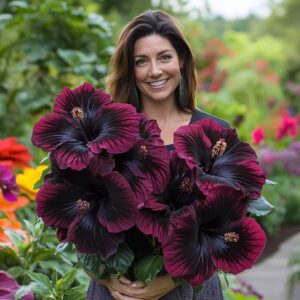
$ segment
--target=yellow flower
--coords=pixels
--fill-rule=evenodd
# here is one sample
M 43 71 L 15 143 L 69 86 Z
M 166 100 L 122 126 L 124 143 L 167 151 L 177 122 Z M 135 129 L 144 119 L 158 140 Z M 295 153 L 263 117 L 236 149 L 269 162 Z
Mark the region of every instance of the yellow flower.
M 38 189 L 34 190 L 33 188 L 35 183 L 39 180 L 42 174 L 43 170 L 44 170 L 49 166 L 45 165 L 41 165 L 35 168 L 24 168 L 23 173 L 17 174 L 16 179 L 17 177 L 17 183 L 20 189 L 22 194 L 26 195 L 30 200 L 35 200 L 35 197 L 38 191 Z

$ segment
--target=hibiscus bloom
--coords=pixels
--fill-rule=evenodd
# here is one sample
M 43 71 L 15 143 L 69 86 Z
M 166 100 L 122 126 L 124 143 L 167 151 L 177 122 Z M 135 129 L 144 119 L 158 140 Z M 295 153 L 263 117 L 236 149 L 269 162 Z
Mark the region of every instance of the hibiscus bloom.
M 12 276 L 7 273 L 3 271 L 0 271 L 0 299 L 12 300 L 15 299 L 15 295 L 17 291 L 20 287 L 16 280 Z M 32 292 L 30 292 L 21 298 L 23 300 L 34 300 L 34 296 Z
M 29 163 L 32 159 L 32 157 L 28 149 L 23 145 L 18 143 L 16 137 L 9 137 L 4 139 L 0 139 L 0 164 L 3 165 L 7 166 L 11 168 L 29 167 Z
M 73 90 L 66 88 L 56 97 L 52 114 L 47 115 L 37 122 L 33 128 L 32 143 L 45 151 L 50 152 L 57 161 L 60 168 L 64 169 L 69 167 L 76 170 L 81 170 L 88 166 L 90 162 L 100 155 L 114 154 L 128 151 L 134 144 L 138 137 L 138 127 L 140 118 L 134 107 L 128 104 L 112 103 L 109 95 L 100 90 L 95 89 L 91 84 L 86 83 Z
M 213 120 L 207 118 L 196 122 L 188 126 L 183 126 L 176 131 L 174 135 L 174 145 L 179 157 L 186 160 L 191 169 L 196 169 L 197 174 L 197 178 L 196 182 L 201 190 L 207 194 L 218 185 L 223 185 L 228 186 L 240 191 L 251 198 L 255 199 L 260 197 L 261 189 L 265 182 L 265 175 L 263 170 L 258 163 L 256 154 L 250 145 L 239 140 L 235 129 L 228 129 L 223 127 Z
M 20 191 L 16 183 L 16 178 L 9 168 L 3 165 L 0 165 L 0 191 L 3 195 L 4 198 L 9 201 L 16 201 L 17 199 L 16 195 L 19 194 Z
M 166 269 L 171 275 L 177 278 L 183 278 L 193 285 L 199 285 L 212 276 L 216 269 L 235 274 L 239 273 L 253 266 L 264 248 L 266 241 L 266 237 L 263 230 L 253 219 L 246 217 L 246 202 L 241 200 L 241 194 L 236 190 L 226 187 L 218 187 L 213 190 L 204 201 L 198 201 L 189 206 L 186 206 L 176 218 L 172 219 L 172 226 L 174 227 L 163 248 L 164 261 Z
M 124 240 L 124 231 L 130 228 L 135 224 L 137 215 L 136 201 L 133 193 L 129 185 L 122 175 L 116 172 L 107 173 L 104 175 L 95 175 L 88 169 L 77 171 L 69 169 L 62 170 L 58 170 L 54 162 L 52 162 L 52 173 L 48 175 L 44 183 L 41 187 L 36 197 L 37 203 L 37 215 L 43 219 L 44 223 L 51 227 L 59 229 L 58 236 L 60 240 L 69 241 L 74 243 L 78 251 L 82 253 L 96 253 L 101 255 L 102 257 L 107 258 L 116 252 L 120 243 Z
M 176 216 L 181 209 L 197 201 L 201 201 L 205 198 L 194 182 L 195 176 L 184 160 L 179 159 L 175 151 L 172 151 L 170 155 L 171 160 L 170 165 L 170 179 L 166 188 L 161 194 L 153 193 L 149 199 L 139 206 L 140 210 L 138 216 L 137 225 L 144 234 L 152 234 L 153 236 L 158 238 L 161 243 L 165 242 L 169 234 L 169 227 L 170 219 Z
M 152 191 L 153 190 L 157 193 L 161 193 L 165 188 L 169 180 L 169 152 L 166 148 L 160 136 L 160 130 L 155 120 L 150 120 L 144 115 L 142 115 L 139 128 L 140 130 L 139 139 L 129 151 L 123 154 L 115 155 L 116 165 L 116 170 L 122 174 L 127 179 L 136 195 L 138 203 L 144 202 Z

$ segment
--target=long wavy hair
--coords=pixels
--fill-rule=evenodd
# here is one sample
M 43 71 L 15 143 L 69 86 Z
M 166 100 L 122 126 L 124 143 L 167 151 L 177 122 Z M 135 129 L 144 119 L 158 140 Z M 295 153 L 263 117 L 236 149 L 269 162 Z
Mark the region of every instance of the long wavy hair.
M 133 56 L 134 44 L 138 39 L 153 34 L 157 34 L 168 39 L 176 51 L 179 58 L 183 63 L 181 70 L 182 81 L 185 83 L 181 88 L 177 87 L 176 92 L 176 103 L 179 109 L 183 111 L 195 111 L 195 97 L 197 81 L 196 76 L 195 62 L 193 54 L 189 45 L 184 35 L 180 29 L 174 17 L 162 11 L 147 11 L 136 17 L 128 23 L 126 27 L 122 30 L 117 41 L 115 50 L 110 62 L 109 74 L 107 78 L 107 91 L 111 94 L 113 101 L 134 104 L 139 111 L 141 103 L 131 102 L 133 91 L 136 91 L 134 75 L 134 60 Z M 180 95 L 184 94 L 185 101 L 180 101 Z

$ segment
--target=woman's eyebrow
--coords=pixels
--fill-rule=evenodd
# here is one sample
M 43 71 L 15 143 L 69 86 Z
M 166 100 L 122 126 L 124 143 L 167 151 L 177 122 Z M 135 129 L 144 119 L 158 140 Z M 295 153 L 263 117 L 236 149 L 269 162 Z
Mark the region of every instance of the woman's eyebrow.
M 160 55 L 166 52 L 174 52 L 174 50 L 172 49 L 166 49 L 161 51 L 157 54 Z M 134 56 L 135 58 L 138 57 L 147 57 L 147 55 L 143 54 L 139 54 Z

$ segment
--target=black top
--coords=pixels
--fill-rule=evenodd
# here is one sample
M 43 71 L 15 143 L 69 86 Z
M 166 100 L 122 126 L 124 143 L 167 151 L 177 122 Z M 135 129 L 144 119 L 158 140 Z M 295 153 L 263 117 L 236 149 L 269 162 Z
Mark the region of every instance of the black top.
M 189 125 L 195 122 L 205 118 L 209 118 L 217 122 L 222 126 L 226 128 L 230 128 L 230 126 L 227 122 L 222 119 L 215 116 L 207 113 L 201 110 L 196 109 L 192 114 L 191 121 L 190 119 Z M 174 150 L 175 150 L 174 145 L 172 144 L 165 145 L 169 151 Z

